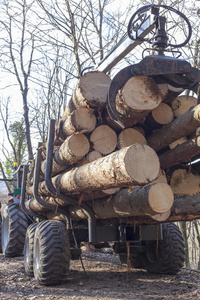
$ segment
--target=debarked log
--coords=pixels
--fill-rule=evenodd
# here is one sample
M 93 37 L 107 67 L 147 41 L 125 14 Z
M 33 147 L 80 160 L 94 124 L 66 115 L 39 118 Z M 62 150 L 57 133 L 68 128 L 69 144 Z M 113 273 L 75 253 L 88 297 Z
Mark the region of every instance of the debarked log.
M 52 181 L 54 185 L 58 190 L 67 194 L 79 194 L 84 192 L 89 193 L 117 187 L 124 187 L 136 185 L 144 185 L 151 182 L 157 178 L 160 170 L 160 166 L 159 159 L 155 151 L 147 145 L 135 144 L 134 145 L 124 148 L 87 164 L 73 169 L 65 173 L 53 177 Z M 39 184 L 39 191 L 41 194 L 48 195 L 48 191 L 44 182 Z M 29 187 L 27 190 L 27 194 L 32 194 L 33 187 Z
M 150 136 L 148 137 L 147 141 L 150 147 L 151 147 L 156 151 L 158 151 L 166 147 L 173 142 L 181 138 L 182 137 L 189 135 L 191 133 L 200 126 L 200 104 L 190 109 L 182 115 L 161 129 L 158 130 Z
M 191 160 L 191 158 L 195 157 L 196 155 L 200 154 L 200 136 L 199 136 L 195 138 L 175 147 L 175 148 L 168 151 L 164 153 L 159 156 L 161 167 L 161 168 L 165 169 L 183 163 L 185 163 Z
M 84 134 L 78 133 L 79 134 L 74 134 L 68 137 L 61 146 L 54 151 L 53 155 L 53 159 L 52 174 L 56 174 L 62 171 L 68 167 L 70 165 L 78 162 L 79 161 L 89 152 L 90 146 L 89 142 L 87 138 Z M 41 171 L 45 174 L 46 160 L 44 160 L 41 165 Z

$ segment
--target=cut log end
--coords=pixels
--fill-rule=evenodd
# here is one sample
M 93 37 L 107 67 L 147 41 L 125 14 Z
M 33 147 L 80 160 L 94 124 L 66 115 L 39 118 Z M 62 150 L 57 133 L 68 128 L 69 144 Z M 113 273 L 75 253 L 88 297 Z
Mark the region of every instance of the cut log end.
M 165 103 L 160 103 L 157 108 L 155 108 L 152 112 L 152 116 L 157 123 L 161 125 L 165 125 L 171 123 L 173 119 L 173 112 L 170 106 Z
M 122 96 L 124 100 L 124 103 L 129 107 L 135 110 L 139 110 L 142 111 L 147 110 L 151 110 L 154 108 L 158 106 L 162 99 L 162 95 L 161 91 L 159 87 L 151 77 L 143 76 L 135 76 L 131 78 L 127 81 L 127 82 L 122 89 Z
M 86 106 L 93 107 L 101 107 L 105 105 L 106 103 L 107 95 L 109 88 L 111 80 L 108 75 L 102 72 L 96 71 L 92 72 L 85 73 L 81 78 L 73 96 L 73 101 L 76 107 L 88 107 Z
M 146 138 L 137 130 L 132 128 L 129 128 L 125 129 L 119 134 L 118 139 L 118 144 L 117 144 L 119 149 L 132 145 L 137 143 L 140 144 L 147 144 Z
M 106 125 L 100 125 L 93 131 L 90 137 L 90 141 L 92 144 L 93 149 L 105 155 L 110 153 L 116 148 L 117 142 L 117 136 L 114 130 L 108 126 Z
M 126 154 L 124 161 L 126 166 L 126 170 L 130 177 L 133 178 L 137 178 L 138 185 L 139 184 L 143 184 L 151 182 L 157 178 L 160 170 L 160 166 L 159 159 L 155 151 L 147 145 L 135 144 L 129 148 Z
M 96 118 L 93 112 L 93 111 L 90 110 L 86 108 L 81 107 L 73 111 L 74 112 L 70 115 L 68 117 L 63 124 L 62 129 L 62 131 L 65 137 L 77 132 L 85 133 L 89 133 L 93 131 L 96 126 Z
M 173 192 L 171 188 L 168 184 L 159 182 L 152 186 L 149 192 L 149 204 L 153 211 L 154 211 L 158 213 L 164 213 L 170 209 L 172 207 L 174 198 Z
M 82 134 L 75 134 L 71 136 L 70 135 L 68 142 L 68 147 L 70 150 L 71 154 L 75 157 L 83 157 L 89 152 L 90 146 L 88 139 Z
M 197 105 L 197 98 L 196 98 L 192 96 L 188 96 L 184 95 L 176 98 L 171 104 L 172 109 L 175 116 L 176 117 L 178 117 L 184 113 L 192 107 Z
M 200 184 L 199 186 L 200 181 L 200 177 L 199 175 L 195 175 L 191 173 L 188 173 L 187 170 L 183 169 L 178 169 L 174 171 L 171 177 L 170 185 L 175 195 L 180 196 L 185 195 L 189 195 L 191 196 L 200 193 Z

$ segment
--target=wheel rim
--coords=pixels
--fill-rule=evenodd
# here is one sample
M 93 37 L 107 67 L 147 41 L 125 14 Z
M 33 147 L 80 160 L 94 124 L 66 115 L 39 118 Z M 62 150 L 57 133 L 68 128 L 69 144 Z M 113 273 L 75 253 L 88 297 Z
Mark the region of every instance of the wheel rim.
M 9 217 L 7 214 L 7 216 L 3 218 L 2 234 L 2 246 L 3 250 L 5 250 L 8 244 L 9 240 L 10 225 L 9 222 Z
M 26 269 L 26 265 L 27 267 L 29 263 L 29 251 L 30 253 L 29 244 L 29 239 L 27 236 L 25 243 L 24 255 L 25 261 L 25 267 Z
M 35 264 L 34 269 L 35 267 L 36 274 L 39 268 L 40 260 L 40 248 L 39 241 L 40 240 L 36 239 L 35 254 L 34 262 Z

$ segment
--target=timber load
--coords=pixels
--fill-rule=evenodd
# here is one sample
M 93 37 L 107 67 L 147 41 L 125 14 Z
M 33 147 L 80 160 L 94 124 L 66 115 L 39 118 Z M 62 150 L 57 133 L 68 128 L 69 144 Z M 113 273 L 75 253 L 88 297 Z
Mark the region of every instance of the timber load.
M 181 94 L 175 93 L 170 85 L 157 83 L 151 76 L 134 76 L 129 79 L 118 92 L 115 99 L 116 109 L 125 127 L 121 129 L 110 117 L 106 104 L 111 79 L 103 72 L 96 71 L 86 73 L 80 78 L 76 88 L 56 128 L 52 157 L 51 179 L 55 193 L 50 192 L 45 176 L 48 160 L 45 143 L 41 147 L 42 158 L 38 179 L 38 192 L 43 201 L 56 207 L 66 207 L 73 220 L 83 220 L 88 217 L 82 204 L 86 203 L 93 211 L 97 219 L 106 220 L 122 220 L 129 223 L 133 222 L 150 224 L 170 220 L 185 220 L 200 218 L 200 168 L 193 168 L 192 161 L 200 159 L 200 105 L 197 98 Z M 26 202 L 26 208 L 38 213 L 48 216 L 52 214 L 47 206 L 38 203 L 34 193 L 34 177 L 35 161 L 29 166 L 26 188 L 26 193 L 33 197 Z

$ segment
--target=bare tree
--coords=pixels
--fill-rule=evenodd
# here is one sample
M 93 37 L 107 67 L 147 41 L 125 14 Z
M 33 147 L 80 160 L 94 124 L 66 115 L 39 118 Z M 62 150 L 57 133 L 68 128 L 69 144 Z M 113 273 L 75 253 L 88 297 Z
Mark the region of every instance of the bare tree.
M 27 25 L 32 2 L 24 0 L 16 1 L 14 5 L 9 1 L 5 1 L 2 8 L 1 21 L 0 20 L 1 28 L 3 34 L 1 38 L 3 42 L 1 48 L 4 58 L 1 62 L 1 67 L 6 71 L 15 76 L 17 80 L 22 96 L 24 116 L 26 131 L 26 136 L 29 160 L 33 160 L 33 154 L 30 131 L 29 114 L 28 100 L 29 82 L 33 61 L 33 56 L 35 48 L 34 35 L 28 30 Z

